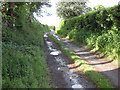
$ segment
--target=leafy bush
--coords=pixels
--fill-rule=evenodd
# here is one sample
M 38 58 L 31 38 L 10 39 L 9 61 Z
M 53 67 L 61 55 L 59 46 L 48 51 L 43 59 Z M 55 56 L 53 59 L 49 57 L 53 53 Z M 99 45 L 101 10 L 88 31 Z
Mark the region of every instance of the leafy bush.
M 5 88 L 46 88 L 50 87 L 49 82 L 48 71 L 45 60 L 44 49 L 43 37 L 42 36 L 44 32 L 50 31 L 48 26 L 47 25 L 43 25 L 38 22 L 34 20 L 33 23 L 29 23 L 24 26 L 23 28 L 15 29 L 10 28 L 5 26 L 3 26 L 3 33 L 2 52 L 2 87 Z
M 102 52 L 103 53 L 109 56 L 112 56 L 112 59 L 118 60 L 119 59 L 118 55 L 120 52 L 119 47 L 120 49 L 120 44 L 119 46 L 120 40 L 120 36 L 119 38 L 120 30 L 120 6 L 116 5 L 116 6 L 108 8 L 104 8 L 99 10 L 91 11 L 90 12 L 80 16 L 72 18 L 72 19 L 61 21 L 59 28 L 56 30 L 56 34 L 57 34 L 64 37 L 68 37 L 74 41 L 78 43 L 86 45 L 93 49 L 95 49 Z

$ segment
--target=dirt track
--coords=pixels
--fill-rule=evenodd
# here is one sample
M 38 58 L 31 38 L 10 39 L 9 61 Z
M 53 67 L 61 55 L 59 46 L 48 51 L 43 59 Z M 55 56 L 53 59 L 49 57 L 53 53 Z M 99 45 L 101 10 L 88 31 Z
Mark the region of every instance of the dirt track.
M 72 67 L 71 65 L 74 63 L 72 62 L 61 52 L 59 47 L 46 35 L 48 34 L 45 34 L 44 37 L 45 53 L 47 57 L 47 64 L 50 71 L 51 81 L 50 83 L 53 83 L 56 87 L 57 88 L 96 88 L 96 86 L 94 84 L 87 80 L 85 76 L 84 77 L 81 73 L 75 72 L 77 71 L 73 68 Z
M 119 79 L 120 75 L 119 77 L 120 74 L 118 74 L 119 72 L 118 66 L 113 65 L 112 61 L 114 60 L 108 60 L 99 56 L 100 55 L 96 55 L 92 52 L 91 52 L 88 50 L 82 47 L 76 45 L 69 40 L 68 40 L 64 38 L 61 40 L 63 40 L 63 44 L 68 48 L 73 51 L 79 56 L 83 59 L 85 60 L 91 65 L 99 72 L 108 78 L 112 83 L 115 87 L 119 87 L 118 83 L 119 85 L 118 81 L 120 81 L 120 77 Z
M 55 32 L 52 32 L 53 36 L 57 38 L 57 39 L 61 39 L 60 41 L 62 42 L 64 46 L 65 46 L 74 52 L 83 59 L 85 60 L 91 65 L 99 72 L 108 78 L 112 83 L 115 87 L 120 87 L 120 82 L 119 84 L 120 78 L 119 78 L 120 76 L 120 71 L 117 65 L 116 67 L 112 62 L 114 60 L 108 60 L 102 57 L 99 56 L 101 55 L 96 55 L 92 52 L 91 52 L 88 50 L 82 47 L 75 44 L 69 40 L 65 38 L 58 37 L 58 36 L 53 33 Z

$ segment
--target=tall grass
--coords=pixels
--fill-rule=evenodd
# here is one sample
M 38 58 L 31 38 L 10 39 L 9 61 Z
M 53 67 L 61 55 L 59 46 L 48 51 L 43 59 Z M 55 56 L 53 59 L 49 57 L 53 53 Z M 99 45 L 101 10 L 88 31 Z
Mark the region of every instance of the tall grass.
M 39 23 L 36 21 L 32 22 L 34 23 L 29 23 L 23 26 L 25 27 L 17 29 L 12 29 L 4 25 L 3 26 L 3 30 L 2 49 L 2 87 L 5 88 L 48 88 L 50 87 L 49 82 L 49 73 L 46 64 L 44 50 L 43 52 L 44 48 L 43 37 L 42 38 L 43 33 L 49 31 L 49 29 L 47 25 L 43 25 Z

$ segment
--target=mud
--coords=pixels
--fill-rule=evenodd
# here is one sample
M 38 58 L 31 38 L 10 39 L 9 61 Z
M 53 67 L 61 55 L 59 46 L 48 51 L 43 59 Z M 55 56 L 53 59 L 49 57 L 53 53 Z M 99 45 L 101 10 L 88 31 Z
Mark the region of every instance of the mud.
M 73 62 L 68 59 L 68 57 L 63 54 L 61 50 L 60 52 L 60 48 L 47 36 L 47 32 L 45 35 L 44 33 L 44 38 L 45 52 L 47 59 L 47 61 L 46 62 L 50 72 L 50 75 L 51 81 L 49 82 L 54 84 L 56 88 L 81 88 L 85 89 L 83 88 L 96 88 L 96 86 L 91 82 L 87 80 L 85 76 L 84 76 L 80 73 L 73 69 L 71 69 L 71 64 L 73 64 Z
M 79 56 L 83 59 L 85 60 L 91 65 L 99 72 L 109 79 L 115 87 L 120 87 L 119 80 L 120 82 L 120 74 L 117 73 L 120 73 L 118 66 L 116 66 L 111 62 L 114 60 L 109 60 L 102 57 L 99 56 L 101 55 L 96 55 L 92 52 L 82 47 L 75 44 L 69 40 L 68 39 L 59 37 L 60 40 L 61 38 L 61 42 L 64 43 L 62 44 L 71 50 L 73 51 Z M 59 36 L 57 36 L 53 33 L 55 35 L 52 35 L 57 37 Z

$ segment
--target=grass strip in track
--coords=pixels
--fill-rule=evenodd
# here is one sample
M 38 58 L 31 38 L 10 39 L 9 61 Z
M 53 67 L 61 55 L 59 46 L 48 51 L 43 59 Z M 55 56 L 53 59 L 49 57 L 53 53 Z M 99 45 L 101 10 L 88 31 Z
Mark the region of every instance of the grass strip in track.
M 97 69 L 95 69 L 84 60 L 83 60 L 72 51 L 67 48 L 66 47 L 62 45 L 62 43 L 55 38 L 55 37 L 50 34 L 48 34 L 49 37 L 53 39 L 53 40 L 61 49 L 64 54 L 70 58 L 70 60 L 73 60 L 76 65 L 79 65 L 79 68 L 80 72 L 84 73 L 84 75 L 88 77 L 88 79 L 95 83 L 98 87 L 99 88 L 114 88 L 114 87 L 110 81 L 104 76 L 98 72 L 95 70 Z

